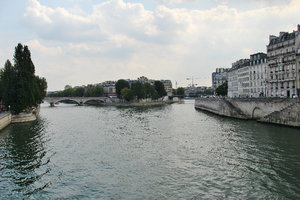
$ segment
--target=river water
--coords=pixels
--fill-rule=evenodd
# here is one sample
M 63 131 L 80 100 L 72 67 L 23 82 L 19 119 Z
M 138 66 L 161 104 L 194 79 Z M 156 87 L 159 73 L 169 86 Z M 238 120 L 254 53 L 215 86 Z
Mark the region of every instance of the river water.
M 225 118 L 195 110 L 193 101 L 189 100 L 181 104 L 144 108 L 128 108 L 81 106 L 62 104 L 53 108 L 46 104 L 42 105 L 39 119 L 35 122 L 11 125 L 0 133 L 0 199 L 300 199 L 300 130 L 296 129 L 248 121 Z

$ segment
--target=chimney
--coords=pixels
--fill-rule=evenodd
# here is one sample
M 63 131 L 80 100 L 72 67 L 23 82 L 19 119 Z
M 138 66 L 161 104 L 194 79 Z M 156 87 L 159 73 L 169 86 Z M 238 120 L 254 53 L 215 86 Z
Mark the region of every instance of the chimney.
M 286 33 L 287 32 L 280 32 L 279 34 L 279 38 L 280 37 Z
M 272 35 L 270 35 L 269 38 L 269 42 L 271 42 L 271 40 L 276 38 L 276 36 Z
M 300 25 L 298 23 L 297 27 L 297 31 L 300 31 Z

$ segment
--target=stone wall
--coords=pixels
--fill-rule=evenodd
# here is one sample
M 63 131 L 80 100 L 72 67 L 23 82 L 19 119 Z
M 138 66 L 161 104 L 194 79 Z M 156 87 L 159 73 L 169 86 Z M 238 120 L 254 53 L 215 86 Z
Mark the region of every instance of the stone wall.
M 0 115 L 0 130 L 4 129 L 6 127 L 11 123 L 12 115 L 9 113 L 4 113 Z
M 36 120 L 40 110 L 40 106 L 36 107 L 38 108 L 34 108 L 27 113 L 20 113 L 17 115 L 12 115 L 11 123 L 20 123 L 34 121 Z
M 255 119 L 259 121 L 264 122 L 280 124 L 284 125 L 300 127 L 300 115 L 299 117 L 300 109 L 300 99 L 291 99 L 269 98 L 228 98 L 224 99 L 220 98 L 200 98 L 195 100 L 195 108 L 211 112 L 219 115 L 237 118 L 244 119 Z

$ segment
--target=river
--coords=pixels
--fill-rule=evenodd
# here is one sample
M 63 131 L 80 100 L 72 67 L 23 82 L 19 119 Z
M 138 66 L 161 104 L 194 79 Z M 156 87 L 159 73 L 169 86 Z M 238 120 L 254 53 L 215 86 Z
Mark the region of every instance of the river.
M 37 122 L 10 125 L 0 133 L 0 199 L 300 199 L 300 131 L 297 129 L 248 121 L 225 118 L 195 110 L 194 101 L 188 100 L 183 103 L 164 106 L 143 108 L 128 108 L 81 106 L 63 104 L 53 107 L 43 103 Z

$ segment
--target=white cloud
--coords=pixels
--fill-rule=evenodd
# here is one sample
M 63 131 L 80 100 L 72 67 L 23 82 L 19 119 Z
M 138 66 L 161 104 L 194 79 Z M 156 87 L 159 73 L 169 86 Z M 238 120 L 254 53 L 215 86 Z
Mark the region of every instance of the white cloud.
M 300 8 L 299 0 L 294 0 L 283 6 L 271 6 L 244 11 L 222 4 L 214 8 L 205 10 L 173 9 L 163 5 L 157 6 L 155 10 L 146 10 L 142 3 L 126 3 L 122 0 L 110 0 L 94 6 L 92 12 L 83 14 L 62 8 L 50 8 L 40 4 L 37 0 L 30 0 L 25 15 L 26 22 L 39 37 L 29 42 L 39 64 L 45 66 L 45 71 L 41 70 L 44 76 L 54 76 L 57 71 L 64 74 L 65 83 L 49 82 L 49 87 L 57 89 L 62 88 L 65 84 L 90 83 L 103 81 L 107 79 L 134 78 L 141 75 L 145 75 L 151 78 L 169 78 L 177 81 L 181 84 L 185 84 L 184 79 L 189 76 L 202 77 L 200 84 L 210 84 L 210 80 L 202 78 L 208 77 L 216 67 L 229 67 L 232 62 L 243 57 L 249 57 L 250 52 L 264 51 L 267 43 L 269 34 L 276 34 L 280 31 L 290 31 L 295 28 L 300 19 L 298 12 Z M 60 70 L 51 70 L 47 68 L 54 68 Z
M 158 3 L 166 5 L 177 4 L 187 2 L 194 2 L 198 0 L 156 0 Z

